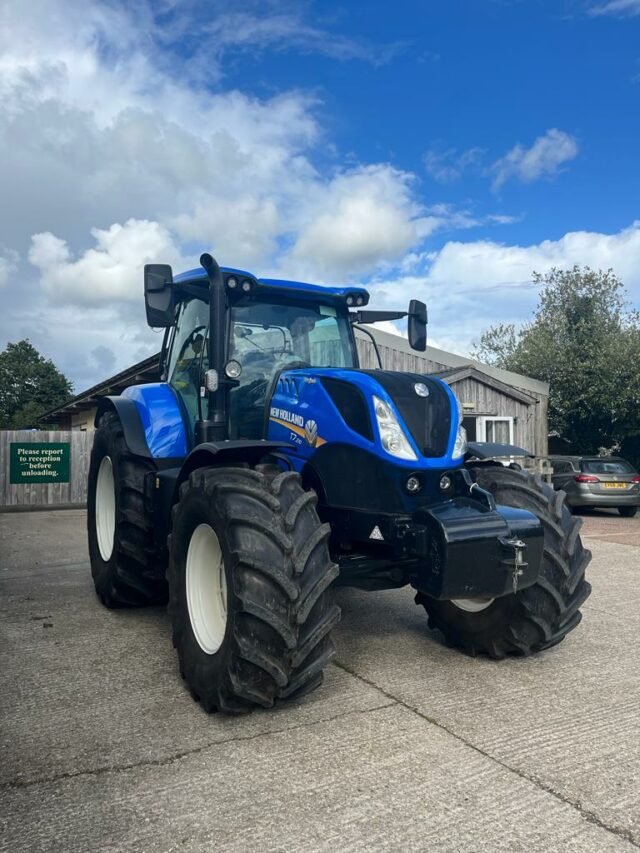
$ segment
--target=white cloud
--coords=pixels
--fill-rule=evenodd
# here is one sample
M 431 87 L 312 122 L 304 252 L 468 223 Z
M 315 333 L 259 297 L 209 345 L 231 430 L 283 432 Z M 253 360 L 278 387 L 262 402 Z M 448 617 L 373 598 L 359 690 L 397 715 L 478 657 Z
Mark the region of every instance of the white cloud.
M 494 190 L 499 190 L 509 179 L 517 179 L 524 183 L 530 183 L 544 177 L 555 177 L 563 164 L 575 158 L 579 150 L 577 139 L 561 130 L 553 128 L 537 138 L 530 148 L 526 148 L 519 144 L 515 146 L 503 157 L 498 160 L 490 167 L 489 172 L 494 175 L 493 184 Z
M 238 2 L 232 13 L 222 0 L 162 5 L 161 17 L 154 17 L 151 4 L 93 0 L 33 0 L 29 4 L 3 3 L 0 34 L 0 183 L 11 204 L 0 209 L 0 234 L 31 266 L 0 249 L 0 282 L 11 283 L 11 273 L 19 270 L 21 286 L 6 287 L 5 310 L 0 318 L 0 340 L 28 334 L 61 364 L 73 364 L 72 375 L 83 382 L 106 365 L 108 348 L 116 354 L 118 369 L 154 343 L 144 327 L 141 268 L 145 261 L 170 262 L 178 269 L 191 264 L 203 249 L 215 252 L 221 262 L 266 273 L 295 267 L 345 276 L 374 269 L 384 261 L 400 255 L 433 224 L 420 221 L 408 175 L 379 163 L 339 174 L 330 166 L 321 171 L 314 165 L 319 151 L 325 164 L 330 145 L 316 117 L 320 107 L 316 96 L 296 89 L 259 97 L 223 87 L 225 69 L 251 52 L 281 50 L 320 53 L 337 60 L 362 60 L 379 65 L 395 48 L 334 35 L 307 19 L 309 11 L 289 0 L 277 0 L 264 9 L 251 2 Z M 314 259 L 313 247 L 300 238 L 316 229 L 332 232 L 330 196 L 340 208 L 340 231 L 360 230 L 355 247 L 338 246 L 334 258 Z M 366 226 L 359 222 L 363 204 L 370 198 L 381 208 Z M 75 336 L 61 332 L 71 325 L 77 329 Z
M 488 222 L 490 222 L 501 225 L 508 225 L 516 223 L 521 221 L 525 217 L 522 215 L 515 215 L 493 214 L 489 214 L 486 218 Z
M 431 149 L 424 154 L 423 159 L 427 173 L 435 180 L 440 183 L 451 183 L 460 179 L 465 171 L 479 167 L 485 153 L 483 149 L 474 147 L 461 152 L 454 148 L 445 150 Z
M 0 229 L 7 240 L 24 241 L 32 233 L 51 232 L 76 245 L 86 243 L 90 224 L 104 229 L 130 218 L 156 220 L 181 239 L 222 254 L 221 260 L 244 266 L 277 265 L 281 245 L 295 243 L 300 228 L 321 220 L 328 196 L 339 196 L 344 179 L 322 176 L 312 164 L 316 146 L 324 139 L 315 118 L 316 99 L 296 90 L 261 100 L 236 91 L 222 92 L 169 75 L 153 61 L 153 52 L 137 51 L 130 31 L 141 25 L 137 18 L 129 19 L 123 8 L 71 0 L 64 20 L 56 0 L 35 0 L 39 14 L 34 20 L 46 20 L 52 35 L 36 25 L 30 33 L 33 17 L 12 8 L 8 29 L 13 37 L 0 40 L 0 88 L 5 98 L 0 117 L 0 141 L 6 153 L 0 164 L 0 181 L 15 203 L 0 216 Z M 294 21 L 268 15 L 212 18 L 206 26 L 224 28 L 222 43 L 261 44 L 286 32 L 293 38 L 321 41 L 322 31 L 305 27 L 298 14 Z M 383 205 L 379 218 L 397 232 L 405 213 L 406 175 L 381 165 L 372 170 L 386 176 L 383 190 L 380 177 L 373 177 L 375 199 Z M 352 253 L 358 272 L 369 255 L 361 246 Z M 38 207 L 23 187 L 39 183 Z M 397 234 L 381 242 L 395 250 Z M 106 62 L 103 54 L 114 53 L 118 61 Z M 349 209 L 345 210 L 340 224 L 348 226 Z M 154 23 L 144 20 L 153 39 Z M 67 24 L 72 17 L 78 23 L 74 30 Z M 359 216 L 359 206 L 354 201 L 352 213 Z M 326 270 L 346 267 L 327 264 Z
M 321 138 L 314 115 L 315 99 L 295 91 L 260 99 L 235 91 L 211 90 L 210 79 L 196 86 L 179 78 L 179 69 L 171 69 L 171 75 L 157 64 L 152 36 L 141 40 L 141 23 L 124 7 L 72 0 L 63 5 L 55 0 L 34 0 L 27 10 L 15 3 L 4 7 L 0 41 L 0 143 L 4 152 L 0 165 L 0 184 L 14 203 L 0 212 L 0 232 L 11 245 L 35 232 L 50 231 L 80 241 L 91 224 L 103 228 L 129 217 L 155 219 L 166 224 L 173 218 L 195 216 L 202 207 L 221 209 L 229 197 L 251 197 L 259 210 L 272 199 L 290 209 L 304 182 L 315 174 L 308 155 Z M 23 188 L 38 185 L 38 205 Z
M 640 0 L 608 0 L 610 1 L 594 6 L 589 10 L 589 14 L 596 16 L 605 15 L 611 15 L 623 17 L 628 16 L 635 16 L 640 15 Z
M 418 203 L 413 192 L 416 177 L 384 163 L 339 174 L 325 185 L 317 185 L 306 206 L 302 205 L 298 213 L 298 236 L 291 251 L 280 260 L 290 275 L 312 276 L 331 279 L 368 275 L 393 266 L 413 263 L 416 256 L 412 250 L 437 231 L 475 228 L 483 222 L 469 211 L 442 203 L 427 206 Z
M 577 140 L 566 132 L 553 128 L 535 140 L 531 147 L 527 148 L 520 144 L 516 145 L 502 157 L 487 167 L 483 165 L 487 152 L 479 147 L 473 147 L 460 152 L 456 148 L 442 149 L 432 148 L 423 155 L 423 161 L 427 172 L 437 183 L 448 184 L 460 180 L 465 173 L 473 172 L 493 177 L 493 190 L 499 190 L 509 179 L 516 179 L 524 183 L 530 183 L 544 177 L 555 177 L 563 164 L 575 158 L 579 150 Z M 494 217 L 495 221 L 499 221 L 499 217 Z
M 291 253 L 291 260 L 302 269 L 313 270 L 324 276 L 347 276 L 370 271 L 382 262 L 396 260 L 417 241 L 420 228 L 419 209 L 412 200 L 410 188 L 411 179 L 409 175 L 385 165 L 362 168 L 338 176 L 327 186 L 320 189 L 320 197 L 314 199 Z
M 466 243 L 448 242 L 437 255 L 430 268 L 429 281 L 456 289 L 474 286 L 484 291 L 489 288 L 526 284 L 530 282 L 532 271 L 544 272 L 554 267 L 565 268 L 577 265 L 605 269 L 612 268 L 634 294 L 640 300 L 640 220 L 615 234 L 579 231 L 568 233 L 557 241 L 548 240 L 526 247 L 512 246 L 486 241 Z
M 198 128 L 190 129 L 181 123 L 180 110 L 157 111 L 155 99 L 149 95 L 146 105 L 127 105 L 102 127 L 95 112 L 68 104 L 62 83 L 54 97 L 42 99 L 43 93 L 34 82 L 15 113 L 0 112 L 0 140 L 5 154 L 0 162 L 0 181 L 14 203 L 0 212 L 0 229 L 5 240 L 15 243 L 34 231 L 52 230 L 75 237 L 88 232 L 87 224 L 103 227 L 130 217 L 159 219 L 167 223 L 178 216 L 193 217 L 204 206 L 222 212 L 230 199 L 250 198 L 257 210 L 272 202 L 291 211 L 306 181 L 317 179 L 304 151 L 312 149 L 318 136 L 310 99 L 294 92 L 262 102 L 234 92 L 210 97 Z M 24 188 L 38 183 L 38 205 Z M 195 95 L 190 110 L 193 115 L 199 111 Z M 183 101 L 192 97 L 185 91 Z
M 180 266 L 184 265 L 167 229 L 155 222 L 130 219 L 124 225 L 114 224 L 107 230 L 91 229 L 97 247 L 88 249 L 74 260 L 66 242 L 49 232 L 33 235 L 28 259 L 40 272 L 42 286 L 45 292 L 58 302 L 70 302 L 78 305 L 105 304 L 142 299 L 142 271 L 144 264 L 161 259 L 165 262 Z
M 371 307 L 402 309 L 410 298 L 421 298 L 429 305 L 430 333 L 446 349 L 462 353 L 468 352 L 471 343 L 487 327 L 498 322 L 523 322 L 529 319 L 537 301 L 538 291 L 532 281 L 532 271 L 544 273 L 554 267 L 567 269 L 577 265 L 606 270 L 612 268 L 625 284 L 634 303 L 640 305 L 640 220 L 614 234 L 591 232 L 569 232 L 560 239 L 527 246 L 508 245 L 491 241 L 448 242 L 439 251 L 423 256 L 408 274 L 380 279 L 370 287 L 372 294 Z
M 308 23 L 303 19 L 300 7 L 294 3 L 280 3 L 280 9 L 276 6 L 275 10 L 261 9 L 259 14 L 249 11 L 228 11 L 228 5 L 219 4 L 219 12 L 204 28 L 206 43 L 212 45 L 215 53 L 229 55 L 231 50 L 245 49 L 253 52 L 261 50 L 282 51 L 294 49 L 304 53 L 318 54 L 342 61 L 354 59 L 369 61 L 377 65 L 385 62 L 400 49 L 400 45 L 375 45 L 360 39 L 345 36 Z
M 19 256 L 17 252 L 7 249 L 2 250 L 0 247 L 0 287 L 6 285 L 12 275 L 18 270 Z
M 277 237 L 281 232 L 283 225 L 275 199 L 266 197 L 260 198 L 250 194 L 237 197 L 223 197 L 219 200 L 208 198 L 197 204 L 191 212 L 180 214 L 173 219 L 173 226 L 180 237 L 188 241 L 195 241 L 210 246 L 212 251 L 226 258 L 240 257 L 245 267 L 259 266 L 275 253 L 277 246 Z

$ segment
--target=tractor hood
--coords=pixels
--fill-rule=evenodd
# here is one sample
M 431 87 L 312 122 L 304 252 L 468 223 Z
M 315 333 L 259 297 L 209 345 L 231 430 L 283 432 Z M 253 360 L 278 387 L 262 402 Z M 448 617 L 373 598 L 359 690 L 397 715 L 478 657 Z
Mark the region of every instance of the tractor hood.
M 457 402 L 453 399 L 448 386 L 438 379 L 419 374 L 377 370 L 379 371 L 362 371 L 380 386 L 392 402 L 421 455 L 428 458 L 441 457 L 446 455 L 452 430 L 452 421 L 458 427 L 457 415 L 458 411 Z
M 443 468 L 460 465 L 464 450 L 454 457 L 460 420 L 458 403 L 450 388 L 439 379 L 421 374 L 378 370 L 305 368 L 285 371 L 277 378 L 268 408 L 268 439 L 290 441 L 295 446 L 295 457 L 309 459 L 326 444 L 345 445 L 373 454 L 382 461 L 399 465 L 404 469 Z

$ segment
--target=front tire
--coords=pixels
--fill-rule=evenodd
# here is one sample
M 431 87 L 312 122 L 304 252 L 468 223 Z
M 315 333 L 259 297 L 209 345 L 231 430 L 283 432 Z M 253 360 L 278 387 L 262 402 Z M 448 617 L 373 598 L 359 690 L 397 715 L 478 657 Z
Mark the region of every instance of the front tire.
M 164 575 L 164 560 L 155 547 L 151 517 L 145 508 L 144 491 L 144 478 L 152 468 L 150 463 L 130 453 L 125 442 L 121 423 L 115 412 L 107 412 L 101 419 L 95 434 L 90 463 L 87 500 L 88 543 L 92 574 L 97 595 L 105 607 L 114 608 L 166 603 L 167 587 Z
M 323 669 L 334 653 L 330 632 L 341 616 L 329 589 L 339 570 L 330 560 L 326 543 L 331 529 L 317 519 L 315 493 L 303 491 L 298 474 L 263 465 L 258 471 L 246 468 L 208 468 L 196 470 L 181 487 L 179 501 L 174 508 L 168 573 L 173 640 L 179 657 L 181 673 L 195 698 L 210 712 L 243 713 L 257 706 L 270 707 L 278 700 L 307 692 L 321 683 Z
M 421 593 L 416 596 L 416 602 L 424 605 L 429 617 L 429 626 L 440 630 L 449 645 L 455 646 L 472 655 L 485 654 L 497 660 L 509 655 L 531 655 L 558 643 L 581 622 L 580 608 L 589 595 L 592 587 L 583 577 L 592 554 L 583 548 L 579 533 L 582 522 L 571 514 L 564 504 L 565 492 L 557 492 L 533 475 L 499 466 L 471 468 L 470 474 L 479 485 L 493 494 L 497 504 L 521 508 L 530 511 L 540 519 L 544 533 L 544 553 L 539 577 L 534 585 L 518 592 L 493 599 L 463 599 L 457 602 L 435 600 Z

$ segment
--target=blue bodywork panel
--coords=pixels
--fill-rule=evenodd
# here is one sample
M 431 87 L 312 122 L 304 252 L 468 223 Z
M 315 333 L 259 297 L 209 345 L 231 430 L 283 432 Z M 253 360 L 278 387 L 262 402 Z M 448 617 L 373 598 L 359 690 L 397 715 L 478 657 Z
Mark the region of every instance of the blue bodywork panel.
M 286 371 L 280 376 L 270 404 L 268 438 L 293 445 L 293 451 L 287 454 L 294 468 L 300 472 L 317 450 L 326 443 L 342 443 L 365 450 L 408 472 L 415 472 L 460 467 L 464 457 L 454 459 L 453 452 L 459 421 L 459 405 L 449 386 L 440 380 L 436 380 L 443 386 L 449 399 L 452 411 L 451 427 L 446 454 L 439 458 L 425 457 L 416 444 L 392 399 L 378 381 L 370 375 L 352 369 L 312 368 Z M 360 389 L 366 401 L 373 430 L 373 440 L 369 440 L 346 424 L 333 401 L 318 378 L 326 377 L 346 382 Z M 394 413 L 417 457 L 417 461 L 400 459 L 387 452 L 382 446 L 378 435 L 373 404 L 373 395 L 386 402 Z M 311 444 L 304 429 L 310 420 L 314 422 L 311 426 Z
M 174 391 L 168 383 L 153 383 L 126 388 L 121 396 L 131 399 L 136 403 L 150 453 L 155 458 L 184 458 L 188 452 L 187 435 L 180 404 Z
M 302 297 L 307 297 L 315 299 L 319 297 L 332 297 L 345 300 L 347 296 L 362 297 L 362 305 L 366 305 L 369 300 L 369 292 L 364 288 L 359 286 L 347 287 L 333 287 L 294 281 L 274 279 L 257 279 L 249 272 L 226 267 L 221 269 L 224 275 L 234 275 L 240 278 L 244 276 L 257 282 L 258 290 L 263 289 L 273 291 L 286 291 Z M 208 281 L 204 268 L 197 268 L 177 275 L 173 279 L 176 284 L 201 284 L 206 285 Z
M 184 284 L 188 283 L 199 284 L 205 284 L 209 281 L 204 268 L 199 267 L 194 269 L 188 270 L 173 277 L 174 283 Z M 253 274 L 247 271 L 231 268 L 221 268 L 223 274 L 233 274 L 239 277 L 246 277 L 253 278 Z

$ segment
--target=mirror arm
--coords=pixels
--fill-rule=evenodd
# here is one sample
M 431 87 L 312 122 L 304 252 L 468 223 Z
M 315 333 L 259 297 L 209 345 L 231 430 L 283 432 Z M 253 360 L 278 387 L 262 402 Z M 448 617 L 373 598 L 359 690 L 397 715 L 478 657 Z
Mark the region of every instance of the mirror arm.
M 159 362 L 160 378 L 161 381 L 166 381 L 166 375 L 167 357 L 169 337 L 172 327 L 166 327 L 164 332 Z
M 373 333 L 369 330 L 359 325 L 352 321 L 353 328 L 358 330 L 365 334 L 370 338 L 374 348 L 377 357 L 379 369 L 383 369 L 382 361 L 379 349 Z
M 402 319 L 408 316 L 408 312 L 404 311 L 384 311 L 369 310 L 365 311 L 349 312 L 349 319 L 352 324 L 365 324 L 374 323 L 382 321 L 390 321 Z

